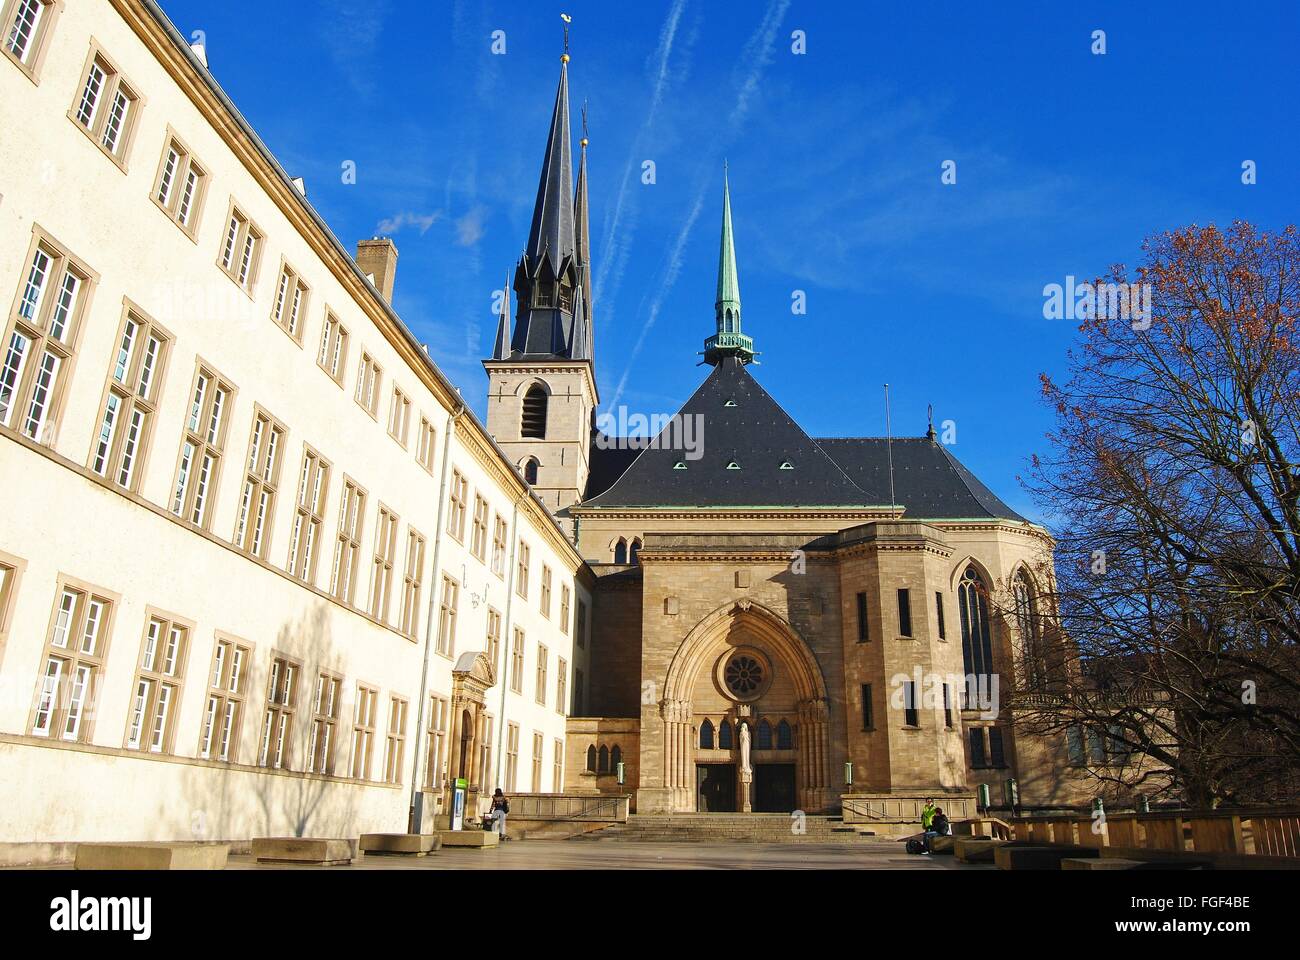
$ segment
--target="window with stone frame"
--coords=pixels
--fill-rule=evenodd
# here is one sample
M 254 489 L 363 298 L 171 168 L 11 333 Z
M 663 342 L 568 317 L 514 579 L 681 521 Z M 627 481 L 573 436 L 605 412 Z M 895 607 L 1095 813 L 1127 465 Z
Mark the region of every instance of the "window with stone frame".
M 125 172 L 126 164 L 142 102 L 134 86 L 125 78 L 114 62 L 93 42 L 69 116 L 96 145 Z
M 269 551 L 270 532 L 272 528 L 287 429 L 280 422 L 260 407 L 255 407 L 246 463 L 246 473 L 238 509 L 233 543 L 248 554 L 264 559 Z
M 198 754 L 200 758 L 231 762 L 237 759 L 240 730 L 243 715 L 246 684 L 246 668 L 251 659 L 251 647 L 229 638 L 218 636 L 216 641 L 207 699 L 204 710 Z
M 262 728 L 257 765 L 274 769 L 289 769 L 293 722 L 297 701 L 300 667 L 298 663 L 281 656 L 273 656 L 267 690 L 267 702 Z
M 331 464 L 305 444 L 297 496 L 297 501 L 291 535 L 288 563 L 288 572 L 299 580 L 315 584 L 316 562 L 323 522 Z
M 165 146 L 152 196 L 155 203 L 178 227 L 193 239 L 196 234 L 208 182 L 206 170 L 193 156 L 189 148 L 168 129 L 169 135 Z M 300 329 L 294 335 L 300 340 Z M 277 300 L 277 313 L 281 303 Z
M 402 767 L 405 755 L 407 709 L 408 701 L 395 695 L 390 697 L 390 707 L 386 738 L 384 782 L 390 784 L 400 784 L 402 780 Z
M 48 49 L 55 22 L 63 4 L 56 0 L 3 0 L 0 4 L 0 28 L 3 32 L 3 50 L 16 66 L 29 76 L 34 82 L 38 81 L 44 57 Z
M 312 717 L 310 738 L 308 742 L 306 765 L 307 772 L 332 776 L 334 772 L 338 720 L 340 707 L 342 678 L 334 673 L 322 672 L 317 677 L 312 699 Z
M 199 360 L 197 367 L 186 416 L 171 505 L 172 512 L 199 527 L 207 530 L 213 512 L 212 505 L 219 479 L 228 431 L 229 411 L 233 404 L 235 388 L 211 367 Z
M 148 454 L 157 417 L 158 403 L 172 337 L 139 310 L 129 306 L 123 318 L 110 368 L 98 431 L 92 443 L 89 465 L 92 471 L 133 492 L 138 492 L 142 475 L 142 465 Z
M 55 605 L 42 658 L 30 731 L 32 735 L 74 742 L 89 742 L 99 688 L 102 679 L 116 601 L 114 596 L 91 586 L 60 578 L 56 591 Z
M 350 776 L 354 780 L 370 780 L 371 764 L 376 727 L 376 717 L 378 698 L 378 690 L 364 685 L 358 685 L 353 724 Z
M 129 708 L 125 749 L 157 753 L 172 753 L 179 697 L 184 681 L 192 624 L 159 612 L 151 612 L 147 618 L 139 661 Z

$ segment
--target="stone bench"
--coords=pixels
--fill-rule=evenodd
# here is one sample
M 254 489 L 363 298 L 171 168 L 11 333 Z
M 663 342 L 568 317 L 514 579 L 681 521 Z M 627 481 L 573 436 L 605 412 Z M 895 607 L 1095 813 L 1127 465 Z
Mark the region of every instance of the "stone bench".
M 230 848 L 229 844 L 215 843 L 82 843 L 77 845 L 73 867 L 78 870 L 217 870 L 225 868 Z
M 954 847 L 955 858 L 960 862 L 967 863 L 994 863 L 994 855 L 996 848 L 1007 842 L 998 839 L 981 837 L 956 837 Z
M 322 865 L 326 866 L 347 865 L 361 856 L 357 842 L 348 839 L 330 838 L 275 837 L 271 838 L 254 838 L 251 847 L 252 856 L 260 862 Z
M 999 869 L 1008 870 L 1057 870 L 1061 868 L 1061 860 L 1068 858 L 1090 859 L 1099 857 L 1098 849 L 1071 845 L 1039 845 L 1014 842 L 1002 844 L 994 850 L 994 862 Z
M 929 845 L 931 854 L 950 855 L 954 853 L 956 837 L 948 835 L 941 835 L 930 838 Z
M 499 834 L 495 831 L 486 831 L 479 829 L 457 831 L 449 830 L 439 831 L 438 835 L 441 840 L 441 845 L 447 847 L 464 847 L 481 848 L 496 847 L 499 843 Z
M 363 834 L 360 838 L 359 845 L 361 852 L 368 854 L 423 857 L 440 849 L 443 839 L 437 834 Z

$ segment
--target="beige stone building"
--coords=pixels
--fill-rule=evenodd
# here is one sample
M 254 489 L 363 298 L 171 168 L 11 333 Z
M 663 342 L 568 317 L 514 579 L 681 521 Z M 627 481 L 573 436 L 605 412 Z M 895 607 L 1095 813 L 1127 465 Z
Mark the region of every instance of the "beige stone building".
M 232 839 L 289 834 L 345 836 L 446 822 L 454 781 L 467 781 L 469 811 L 497 784 L 512 792 L 563 792 L 567 716 L 590 676 L 585 643 L 594 577 L 561 527 L 390 305 L 399 256 L 385 238 L 345 249 L 222 91 L 203 61 L 151 0 L 0 0 L 0 289 L 0 690 L 0 860 L 55 854 L 59 844 L 81 840 Z

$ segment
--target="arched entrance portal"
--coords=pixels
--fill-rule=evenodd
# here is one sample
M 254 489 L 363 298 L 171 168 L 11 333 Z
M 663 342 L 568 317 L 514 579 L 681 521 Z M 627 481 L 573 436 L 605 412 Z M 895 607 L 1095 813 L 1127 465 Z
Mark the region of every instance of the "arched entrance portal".
M 660 708 L 664 740 L 663 782 L 671 811 L 710 811 L 774 812 L 798 809 L 814 812 L 826 809 L 830 801 L 829 720 L 825 682 L 815 656 L 789 623 L 766 607 L 744 600 L 718 609 L 689 632 L 670 664 Z

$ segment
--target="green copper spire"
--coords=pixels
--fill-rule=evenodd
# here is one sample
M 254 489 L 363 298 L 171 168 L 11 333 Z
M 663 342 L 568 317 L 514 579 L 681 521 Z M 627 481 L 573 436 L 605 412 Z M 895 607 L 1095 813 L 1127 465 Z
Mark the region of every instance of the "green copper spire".
M 741 304 L 734 241 L 727 169 L 724 164 L 724 192 L 717 289 L 715 308 L 716 334 L 705 341 L 705 362 L 716 365 L 723 356 L 735 356 L 743 363 L 754 362 L 753 339 L 743 335 L 741 325 Z

